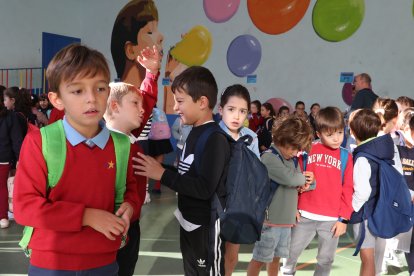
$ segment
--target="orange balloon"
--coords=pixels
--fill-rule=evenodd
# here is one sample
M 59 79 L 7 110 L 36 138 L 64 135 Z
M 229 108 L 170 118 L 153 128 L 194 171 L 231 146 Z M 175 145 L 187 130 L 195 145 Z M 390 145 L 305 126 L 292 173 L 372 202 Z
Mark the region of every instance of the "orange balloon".
M 249 15 L 255 26 L 261 31 L 268 34 L 281 34 L 291 29 L 302 19 L 305 14 L 311 0 L 248 0 L 247 2 Z

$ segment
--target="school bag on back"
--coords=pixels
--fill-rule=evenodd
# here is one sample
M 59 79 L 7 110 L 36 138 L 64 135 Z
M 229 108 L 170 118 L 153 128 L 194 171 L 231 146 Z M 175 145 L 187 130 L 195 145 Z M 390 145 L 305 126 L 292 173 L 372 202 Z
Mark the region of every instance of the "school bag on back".
M 47 185 L 48 189 L 54 188 L 58 183 L 62 175 L 65 166 L 66 156 L 66 138 L 63 126 L 62 120 L 58 120 L 58 121 L 50 125 L 44 127 L 40 129 L 42 140 L 42 151 L 47 167 L 48 172 L 47 181 Z M 123 201 L 126 188 L 126 179 L 130 147 L 130 140 L 126 135 L 116 132 L 110 131 L 114 144 L 116 159 L 116 171 L 115 200 L 115 210 L 117 210 Z M 23 236 L 19 244 L 23 249 L 26 256 L 30 257 L 31 251 L 28 246 L 32 235 L 35 229 L 33 227 L 25 226 L 23 232 Z M 126 241 L 123 236 L 123 244 Z
M 373 210 L 369 210 L 366 203 L 363 208 L 362 220 L 368 219 L 368 227 L 374 236 L 386 239 L 392 238 L 399 234 L 410 230 L 413 225 L 413 221 L 414 211 L 409 190 L 404 176 L 397 171 L 393 166 L 393 160 L 382 160 L 370 154 L 363 152 L 356 154 L 356 159 L 359 157 L 364 157 L 377 163 L 378 164 L 379 194 L 376 204 Z M 363 223 L 361 223 L 361 236 L 356 248 L 354 255 L 357 255 L 360 248 L 365 237 L 365 228 Z
M 261 232 L 265 216 L 265 211 L 271 201 L 274 192 L 271 188 L 267 170 L 260 160 L 247 146 L 252 142 L 253 138 L 248 135 L 241 137 L 236 142 L 216 125 L 207 129 L 200 137 L 196 145 L 195 154 L 195 167 L 198 172 L 198 169 L 203 150 L 209 136 L 214 132 L 220 132 L 224 134 L 230 143 L 231 149 L 231 154 L 226 182 L 226 190 L 227 192 L 226 203 L 224 211 L 219 201 L 217 194 L 214 194 L 212 202 L 212 209 L 216 208 L 219 217 L 221 222 L 221 234 L 225 240 L 237 244 L 250 244 L 260 239 Z
M 153 108 L 152 116 L 151 130 L 150 130 L 148 138 L 151 140 L 159 140 L 168 139 L 171 137 L 171 133 L 170 129 L 166 115 L 161 109 L 157 108 Z

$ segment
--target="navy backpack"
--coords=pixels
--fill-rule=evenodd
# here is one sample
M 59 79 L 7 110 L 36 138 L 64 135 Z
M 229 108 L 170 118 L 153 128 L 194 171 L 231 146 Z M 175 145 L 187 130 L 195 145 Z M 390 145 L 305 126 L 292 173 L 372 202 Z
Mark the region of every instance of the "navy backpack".
M 379 172 L 378 176 L 379 182 L 379 195 L 374 207 L 368 207 L 368 204 L 364 204 L 360 221 L 350 221 L 353 223 L 363 222 L 366 218 L 368 221 L 368 228 L 374 236 L 386 239 L 392 238 L 399 234 L 410 230 L 413 225 L 413 219 L 414 211 L 410 193 L 404 176 L 397 171 L 393 166 L 393 160 L 383 160 L 367 153 L 361 152 L 356 155 L 355 161 L 359 157 L 364 157 L 377 163 Z M 361 223 L 360 236 L 354 255 L 357 255 L 365 237 L 365 228 L 364 223 Z
M 215 193 L 212 200 L 212 208 L 220 219 L 221 225 L 221 234 L 225 240 L 237 244 L 251 244 L 260 239 L 262 227 L 265 217 L 265 212 L 272 199 L 274 192 L 271 187 L 266 167 L 262 164 L 260 160 L 247 146 L 251 144 L 253 137 L 246 135 L 235 141 L 230 137 L 218 126 L 214 125 L 205 130 L 197 142 L 195 152 L 195 167 L 197 172 L 200 164 L 202 152 L 210 135 L 215 132 L 219 132 L 226 136 L 230 144 L 231 150 L 231 154 L 226 181 L 226 204 L 224 210 L 219 201 L 217 194 Z

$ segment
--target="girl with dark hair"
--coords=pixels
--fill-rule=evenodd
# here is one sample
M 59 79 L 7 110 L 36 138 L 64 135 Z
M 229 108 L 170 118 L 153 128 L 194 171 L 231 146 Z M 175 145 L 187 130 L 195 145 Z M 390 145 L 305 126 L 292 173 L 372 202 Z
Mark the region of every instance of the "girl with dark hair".
M 3 103 L 5 102 L 4 95 L 5 87 L 0 85 L 0 228 L 6 228 L 9 226 L 8 213 L 8 196 L 7 181 L 12 163 L 18 159 L 25 132 L 21 127 L 17 114 L 12 111 L 7 109 Z M 8 99 L 7 98 L 7 103 L 13 102 Z
M 317 139 L 316 133 L 316 129 L 315 120 L 316 116 L 318 113 L 320 109 L 320 105 L 317 103 L 315 103 L 311 105 L 309 117 L 309 122 L 313 130 L 314 139 Z
M 261 109 L 261 105 L 260 101 L 256 100 L 250 103 L 250 113 L 248 117 L 249 117 L 249 127 L 252 131 L 256 132 L 263 123 L 263 119 L 260 114 Z
M 269 103 L 264 103 L 261 107 L 261 116 L 263 117 L 264 121 L 259 130 L 258 131 L 259 149 L 261 153 L 269 148 L 272 141 L 272 128 L 274 123 L 275 113 L 273 106 Z
M 31 106 L 32 102 L 31 97 L 29 91 L 23 88 L 15 87 L 8 87 L 4 92 L 4 104 L 7 109 L 15 112 L 19 115 L 20 119 L 20 123 L 22 128 L 26 130 L 24 132 L 26 136 L 28 124 L 26 123 L 30 123 L 37 126 L 37 120 L 36 116 L 32 112 Z
M 219 113 L 223 117 L 219 124 L 224 131 L 236 141 L 241 137 L 245 135 L 250 135 L 253 139 L 252 143 L 247 147 L 260 158 L 258 146 L 257 134 L 250 129 L 243 126 L 243 123 L 247 117 L 250 105 L 250 95 L 248 91 L 243 85 L 236 84 L 226 88 L 221 97 L 219 109 Z M 224 266 L 225 264 L 225 275 L 231 275 L 237 264 L 240 245 L 226 242 L 225 247 Z

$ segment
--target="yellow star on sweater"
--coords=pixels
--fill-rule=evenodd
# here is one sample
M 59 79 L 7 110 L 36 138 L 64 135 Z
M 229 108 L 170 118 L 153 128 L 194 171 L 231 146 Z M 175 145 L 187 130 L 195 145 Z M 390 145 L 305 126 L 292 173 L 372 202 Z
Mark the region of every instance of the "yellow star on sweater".
M 113 169 L 115 164 L 113 161 L 109 161 L 111 162 L 108 162 L 108 169 L 112 169 L 111 168 Z

